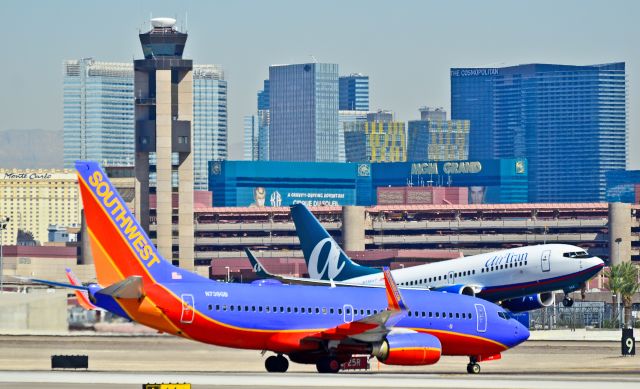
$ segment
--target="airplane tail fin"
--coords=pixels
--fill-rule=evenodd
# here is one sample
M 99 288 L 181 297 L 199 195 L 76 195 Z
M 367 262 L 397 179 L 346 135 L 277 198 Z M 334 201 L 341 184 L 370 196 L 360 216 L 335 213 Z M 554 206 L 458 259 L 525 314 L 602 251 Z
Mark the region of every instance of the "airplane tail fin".
M 296 229 L 307 266 L 310 278 L 326 280 L 341 281 L 370 274 L 379 273 L 379 270 L 359 265 L 352 261 L 343 251 L 310 211 L 302 204 L 296 204 L 291 207 L 291 213 Z
M 98 282 L 102 285 L 111 285 L 122 281 L 131 276 L 141 276 L 144 280 L 152 282 L 163 281 L 168 281 L 181 275 L 182 271 L 174 266 L 160 255 L 145 232 L 141 227 L 105 173 L 95 161 L 77 161 L 76 166 L 87 228 L 84 238 L 90 240 Z
M 272 275 L 266 271 L 263 265 L 262 264 L 247 247 L 244 250 L 251 264 L 254 271 L 259 277 L 264 278 L 268 278 L 272 277 Z

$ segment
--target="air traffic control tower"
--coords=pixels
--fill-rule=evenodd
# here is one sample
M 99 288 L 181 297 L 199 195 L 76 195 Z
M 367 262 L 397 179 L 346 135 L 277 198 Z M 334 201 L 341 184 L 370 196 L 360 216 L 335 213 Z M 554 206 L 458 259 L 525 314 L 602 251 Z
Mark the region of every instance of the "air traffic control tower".
M 135 126 L 136 152 L 135 161 L 135 211 L 142 226 L 149 233 L 149 209 L 150 175 L 155 171 L 155 191 L 157 198 L 156 215 L 157 227 L 156 244 L 161 255 L 168 259 L 179 259 L 179 266 L 186 269 L 194 268 L 193 184 L 192 124 L 193 116 L 193 95 L 192 60 L 182 59 L 187 35 L 176 30 L 174 18 L 156 18 L 151 20 L 152 30 L 139 35 L 145 59 L 134 60 Z M 178 224 L 177 235 L 178 241 L 177 258 L 173 255 L 176 251 L 173 244 L 172 221 L 174 214 L 172 207 L 172 194 L 177 191 L 179 200 L 177 212 Z

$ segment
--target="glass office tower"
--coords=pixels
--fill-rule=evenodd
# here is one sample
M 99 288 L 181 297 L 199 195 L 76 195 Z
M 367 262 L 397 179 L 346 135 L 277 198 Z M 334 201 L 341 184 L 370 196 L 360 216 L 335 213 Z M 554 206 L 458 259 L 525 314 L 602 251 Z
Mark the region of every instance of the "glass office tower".
M 131 63 L 115 63 L 94 61 L 91 57 L 78 60 L 69 60 L 64 62 L 63 100 L 64 134 L 64 167 L 73 168 L 76 160 L 95 160 L 106 166 L 134 166 L 134 107 L 133 98 L 134 92 L 133 67 Z
M 501 68 L 451 68 L 452 119 L 467 119 L 471 121 L 469 157 L 475 159 L 484 157 L 501 158 L 527 158 L 529 166 L 529 202 L 585 202 L 606 200 L 606 171 L 625 168 L 627 160 L 626 83 L 625 63 L 580 66 L 543 64 L 532 64 Z
M 308 64 L 278 65 L 270 66 L 269 71 L 270 104 L 269 151 L 270 160 L 295 161 L 334 162 L 339 160 L 338 95 L 338 64 L 310 63 Z
M 339 110 L 360 111 L 369 111 L 369 77 L 358 73 L 346 76 L 339 77 Z
M 194 165 L 194 190 L 208 190 L 208 161 L 217 160 L 226 160 L 228 156 L 227 93 L 227 82 L 224 78 L 224 71 L 218 65 L 193 65 L 193 98 L 194 102 L 193 139 Z

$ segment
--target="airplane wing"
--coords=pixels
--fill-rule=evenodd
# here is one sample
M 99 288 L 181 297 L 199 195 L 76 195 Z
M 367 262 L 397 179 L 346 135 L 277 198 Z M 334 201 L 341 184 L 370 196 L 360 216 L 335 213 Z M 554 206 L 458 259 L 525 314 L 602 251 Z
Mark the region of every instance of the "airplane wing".
M 383 273 L 384 273 L 386 294 L 388 302 L 387 309 L 377 313 L 349 323 L 345 323 L 329 329 L 318 332 L 301 340 L 303 341 L 320 341 L 329 340 L 340 341 L 348 339 L 370 342 L 381 341 L 392 330 L 394 325 L 406 315 L 407 308 L 389 269 L 385 267 Z

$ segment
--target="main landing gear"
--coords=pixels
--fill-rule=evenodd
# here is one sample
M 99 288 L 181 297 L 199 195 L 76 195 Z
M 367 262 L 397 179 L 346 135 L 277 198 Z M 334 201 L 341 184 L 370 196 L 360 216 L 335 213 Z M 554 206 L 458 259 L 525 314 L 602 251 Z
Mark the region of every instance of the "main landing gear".
M 265 367 L 268 372 L 277 372 L 282 373 L 286 372 L 289 366 L 288 360 L 281 353 L 276 356 L 269 356 L 265 361 Z
M 573 299 L 566 294 L 565 293 L 564 299 L 563 297 L 562 303 L 564 307 L 570 307 L 573 305 L 574 301 Z
M 319 373 L 337 373 L 340 369 L 340 363 L 334 358 L 330 356 L 320 359 L 316 364 L 316 368 Z
M 477 362 L 476 358 L 474 357 L 470 357 L 470 360 L 468 365 L 467 366 L 467 372 L 470 374 L 479 374 L 481 370 L 480 366 Z

